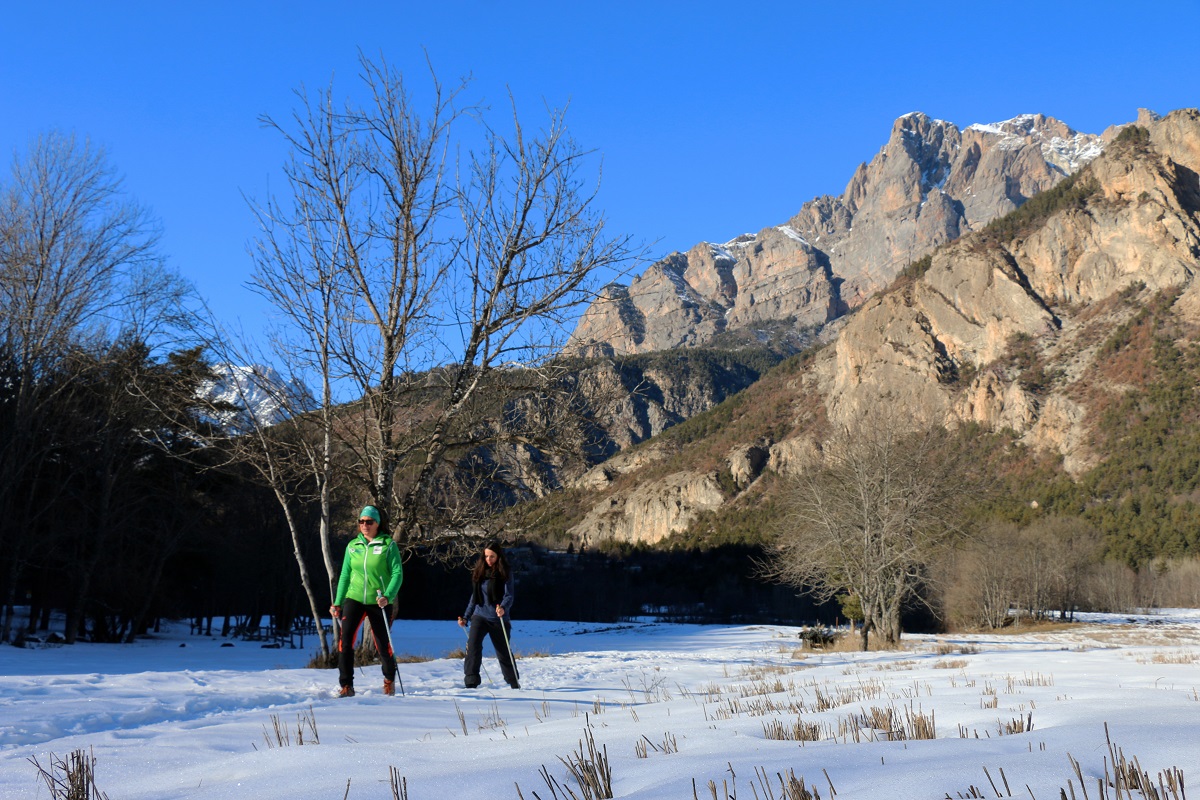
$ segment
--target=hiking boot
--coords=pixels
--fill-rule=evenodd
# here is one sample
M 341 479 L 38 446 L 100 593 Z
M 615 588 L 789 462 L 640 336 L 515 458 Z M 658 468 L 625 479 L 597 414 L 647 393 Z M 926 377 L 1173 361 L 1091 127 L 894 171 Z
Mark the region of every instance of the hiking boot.
M 395 680 L 385 679 L 383 683 L 383 691 L 384 695 L 394 696 L 395 692 L 394 681 Z
M 342 686 L 337 696 L 340 698 L 351 697 L 355 696 L 355 691 L 352 685 L 348 685 L 346 686 Z
M 510 683 L 509 684 L 510 688 L 515 689 L 519 689 L 520 687 L 519 683 L 518 681 L 514 681 Z

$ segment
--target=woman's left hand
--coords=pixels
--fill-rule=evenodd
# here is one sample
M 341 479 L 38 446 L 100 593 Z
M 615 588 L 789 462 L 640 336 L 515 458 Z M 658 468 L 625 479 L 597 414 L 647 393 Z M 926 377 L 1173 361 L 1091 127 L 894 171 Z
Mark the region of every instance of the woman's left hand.
M 497 605 L 495 610 L 498 617 L 503 617 L 505 614 L 505 610 L 501 605 Z

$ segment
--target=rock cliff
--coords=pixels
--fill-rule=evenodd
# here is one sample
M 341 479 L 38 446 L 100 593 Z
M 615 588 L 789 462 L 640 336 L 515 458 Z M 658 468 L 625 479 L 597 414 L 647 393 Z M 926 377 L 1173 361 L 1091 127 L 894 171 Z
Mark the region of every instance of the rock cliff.
M 1093 307 L 1127 289 L 1149 294 L 1176 287 L 1185 291 L 1181 308 L 1194 315 L 1195 275 L 1200 262 L 1200 184 L 1197 180 L 1200 115 L 1184 110 L 1160 120 L 1147 115 L 1076 180 L 1069 190 L 1047 197 L 1045 210 L 1018 226 L 962 240 L 933 254 L 926 271 L 909 284 L 870 299 L 848 322 L 835 343 L 822 354 L 808 378 L 825 398 L 831 420 L 847 419 L 886 399 L 948 423 L 972 420 L 993 429 L 1011 428 L 1033 446 L 1057 451 L 1076 472 L 1091 463 L 1083 427 L 1085 411 L 1072 397 L 1071 382 L 1087 371 L 1095 354 Z M 1062 377 L 1032 390 L 1027 379 L 1003 363 L 1018 341 L 1024 344 L 1043 370 Z M 1110 330 L 1122 320 L 1117 311 L 1113 321 L 1098 330 Z M 959 380 L 965 373 L 973 376 L 964 387 Z
M 726 331 L 756 331 L 780 322 L 794 331 L 812 330 L 847 313 L 889 282 L 910 262 L 1005 213 L 1079 169 L 1102 151 L 1101 136 L 1077 133 L 1053 118 L 1036 115 L 959 130 L 955 125 L 914 112 L 896 120 L 887 143 L 871 161 L 859 166 L 840 197 L 823 196 L 808 202 L 787 223 L 740 236 L 724 244 L 700 243 L 685 253 L 671 253 L 626 286 L 610 285 L 585 313 L 567 348 L 573 352 L 599 356 L 707 345 Z

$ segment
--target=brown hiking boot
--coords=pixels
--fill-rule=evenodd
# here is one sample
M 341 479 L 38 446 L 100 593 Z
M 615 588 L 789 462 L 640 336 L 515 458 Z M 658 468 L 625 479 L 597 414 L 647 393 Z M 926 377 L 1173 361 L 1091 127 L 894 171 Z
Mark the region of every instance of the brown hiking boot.
M 383 693 L 386 695 L 391 696 L 395 695 L 394 680 L 385 679 L 383 683 Z
M 354 687 L 349 685 L 347 686 L 342 686 L 337 696 L 340 698 L 351 697 L 355 696 L 355 692 Z

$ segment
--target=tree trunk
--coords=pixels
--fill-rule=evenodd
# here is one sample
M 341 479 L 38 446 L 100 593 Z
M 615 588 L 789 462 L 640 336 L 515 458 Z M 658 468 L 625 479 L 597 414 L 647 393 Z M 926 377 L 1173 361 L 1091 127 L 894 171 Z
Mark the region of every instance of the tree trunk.
M 298 565 L 302 585 L 309 602 L 309 607 L 315 621 L 320 642 L 322 656 L 329 656 L 329 644 L 325 629 L 320 623 L 321 618 L 309 573 L 302 554 L 300 533 L 286 498 L 277 487 L 274 492 L 284 512 L 293 545 L 293 553 Z

